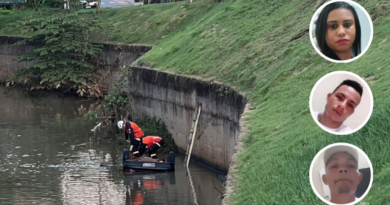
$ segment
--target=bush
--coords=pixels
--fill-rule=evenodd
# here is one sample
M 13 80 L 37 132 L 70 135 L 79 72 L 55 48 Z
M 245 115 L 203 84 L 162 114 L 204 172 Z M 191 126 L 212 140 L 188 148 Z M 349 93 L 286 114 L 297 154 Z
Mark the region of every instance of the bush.
M 16 45 L 23 45 L 28 42 L 37 43 L 44 43 L 41 47 L 34 48 L 33 51 L 20 57 L 20 61 L 35 61 L 35 63 L 27 68 L 21 69 L 16 73 L 17 78 L 16 81 L 20 82 L 31 90 L 45 89 L 50 90 L 62 89 L 69 91 L 76 91 L 81 96 L 98 97 L 102 95 L 99 85 L 100 76 L 96 75 L 97 66 L 99 63 L 98 56 L 101 51 L 100 46 L 93 44 L 90 38 L 91 29 L 98 27 L 98 21 L 93 18 L 87 18 L 76 13 L 69 13 L 63 12 L 54 14 L 22 23 L 26 33 L 33 33 L 32 38 L 19 41 Z
M 159 119 L 158 120 L 155 118 L 145 117 L 139 121 L 135 123 L 143 130 L 144 134 L 144 136 L 158 136 L 164 139 L 164 145 L 158 150 L 157 154 L 160 155 L 166 155 L 171 151 L 176 151 L 177 147 L 173 139 L 171 134 L 167 129 L 165 123 Z
M 0 16 L 5 15 L 11 15 L 14 13 L 10 10 L 2 9 L 0 7 Z

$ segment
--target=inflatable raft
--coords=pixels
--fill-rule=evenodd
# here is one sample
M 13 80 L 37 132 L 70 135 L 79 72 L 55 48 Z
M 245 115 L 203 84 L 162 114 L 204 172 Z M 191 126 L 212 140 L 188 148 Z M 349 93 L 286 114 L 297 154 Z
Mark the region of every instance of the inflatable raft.
M 141 157 L 137 159 L 129 159 L 129 155 L 130 153 L 129 149 L 124 149 L 123 154 L 123 170 L 129 169 L 136 170 L 140 170 L 161 171 L 174 171 L 175 169 L 175 153 L 171 151 L 168 156 L 167 160 L 162 160 L 154 159 L 147 157 Z

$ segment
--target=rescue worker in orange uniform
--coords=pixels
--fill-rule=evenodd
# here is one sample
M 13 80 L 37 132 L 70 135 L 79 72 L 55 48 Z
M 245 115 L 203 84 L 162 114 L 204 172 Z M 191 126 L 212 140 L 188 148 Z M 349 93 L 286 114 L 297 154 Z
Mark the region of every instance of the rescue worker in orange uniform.
M 118 123 L 118 127 L 123 129 L 125 132 L 125 136 L 126 142 L 131 142 L 131 145 L 130 152 L 134 154 L 134 152 L 139 152 L 137 151 L 139 148 L 140 142 L 144 134 L 140 127 L 136 124 L 137 123 L 132 122 L 132 117 L 130 116 L 128 116 L 128 120 L 125 124 L 123 121 L 119 121 Z
M 134 197 L 133 205 L 140 205 L 144 204 L 144 195 L 141 191 L 137 191 L 136 194 L 135 199 Z
M 149 191 L 161 189 L 162 182 L 158 180 L 143 180 L 143 187 L 147 190 Z
M 132 195 L 130 194 L 128 188 L 126 191 L 126 203 L 124 204 L 129 205 L 140 205 L 144 204 L 144 201 L 145 195 L 142 191 L 141 188 L 137 188 L 139 189 L 135 192 L 135 196 L 134 197 L 130 196 Z M 132 197 L 134 199 L 133 202 L 131 201 Z
M 147 136 L 142 138 L 141 143 L 139 150 L 138 156 L 142 156 L 146 150 L 147 149 L 149 149 L 148 154 L 149 152 L 149 157 L 153 158 L 157 158 L 157 157 L 156 153 L 159 148 L 164 145 L 164 141 L 161 137 L 155 136 Z

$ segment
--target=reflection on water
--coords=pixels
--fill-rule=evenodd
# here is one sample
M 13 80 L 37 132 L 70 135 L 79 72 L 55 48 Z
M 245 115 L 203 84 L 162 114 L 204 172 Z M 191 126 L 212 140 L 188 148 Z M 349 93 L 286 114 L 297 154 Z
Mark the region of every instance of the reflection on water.
M 0 204 L 181 204 L 194 204 L 192 193 L 183 163 L 183 156 L 176 157 L 176 171 L 163 173 L 124 173 L 121 169 L 121 155 L 125 146 L 120 145 L 111 138 L 102 133 L 94 135 L 90 132 L 95 124 L 86 122 L 83 116 L 83 110 L 95 102 L 68 96 L 66 97 L 51 93 L 36 95 L 19 90 L 0 88 Z M 194 163 L 191 163 L 191 174 L 198 204 L 221 204 L 218 190 L 223 190 L 222 183 L 218 178 L 216 173 L 210 171 Z

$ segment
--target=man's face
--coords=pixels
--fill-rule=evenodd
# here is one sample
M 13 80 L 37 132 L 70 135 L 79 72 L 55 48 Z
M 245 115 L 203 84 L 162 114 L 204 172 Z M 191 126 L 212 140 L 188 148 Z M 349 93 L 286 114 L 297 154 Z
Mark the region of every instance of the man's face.
M 345 152 L 339 152 L 332 155 L 328 161 L 326 168 L 326 173 L 322 177 L 324 183 L 329 186 L 331 193 L 336 194 L 334 193 L 341 194 L 348 194 L 355 193 L 362 179 L 362 174 L 358 172 L 358 167 L 357 163 L 353 157 L 349 154 Z
M 350 10 L 344 8 L 340 8 L 334 10 L 329 13 L 327 21 L 327 25 L 326 42 L 329 48 L 330 48 L 335 52 L 341 52 L 352 51 L 352 46 L 355 40 L 356 33 L 355 22 L 354 16 Z
M 361 99 L 360 94 L 352 87 L 345 85 L 341 85 L 333 94 L 329 93 L 327 96 L 327 103 L 325 107 L 325 113 L 332 121 L 341 123 L 345 121 L 348 117 L 354 113 L 355 109 L 359 104 Z

